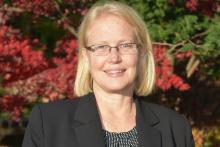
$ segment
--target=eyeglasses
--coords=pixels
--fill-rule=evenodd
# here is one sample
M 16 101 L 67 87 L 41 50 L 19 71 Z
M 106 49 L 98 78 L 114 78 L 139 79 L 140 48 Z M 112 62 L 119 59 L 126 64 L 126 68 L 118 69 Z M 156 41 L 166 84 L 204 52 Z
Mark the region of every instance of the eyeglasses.
M 136 43 L 124 43 L 120 44 L 116 46 L 113 47 L 108 45 L 93 45 L 85 48 L 87 49 L 92 52 L 93 52 L 94 55 L 99 56 L 103 56 L 108 55 L 111 51 L 112 48 L 116 48 L 119 53 L 124 54 L 135 54 L 137 53 L 137 49 L 139 45 Z

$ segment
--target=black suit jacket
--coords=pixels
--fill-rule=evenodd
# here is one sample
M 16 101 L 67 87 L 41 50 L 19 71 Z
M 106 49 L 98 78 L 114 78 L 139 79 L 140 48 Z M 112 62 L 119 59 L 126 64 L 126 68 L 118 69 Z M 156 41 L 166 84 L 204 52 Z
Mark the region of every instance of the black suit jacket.
M 94 94 L 91 93 L 87 95 L 73 100 L 62 100 L 60 101 L 37 105 L 33 108 L 25 134 L 22 147 L 104 147 L 105 145 L 101 123 L 99 115 L 97 109 L 96 102 Z M 138 133 L 138 137 L 139 147 L 194 147 L 194 143 L 190 127 L 187 122 L 185 118 L 173 111 L 164 107 L 149 103 L 145 102 L 136 96 L 135 100 L 136 106 L 136 125 Z

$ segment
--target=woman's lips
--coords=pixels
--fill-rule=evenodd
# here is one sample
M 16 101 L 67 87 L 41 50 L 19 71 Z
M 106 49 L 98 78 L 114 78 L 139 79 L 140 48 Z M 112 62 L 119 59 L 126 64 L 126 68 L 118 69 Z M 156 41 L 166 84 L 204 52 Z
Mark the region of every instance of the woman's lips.
M 108 76 L 113 77 L 118 77 L 123 75 L 126 70 L 127 69 L 115 69 L 113 70 L 106 70 L 104 71 Z

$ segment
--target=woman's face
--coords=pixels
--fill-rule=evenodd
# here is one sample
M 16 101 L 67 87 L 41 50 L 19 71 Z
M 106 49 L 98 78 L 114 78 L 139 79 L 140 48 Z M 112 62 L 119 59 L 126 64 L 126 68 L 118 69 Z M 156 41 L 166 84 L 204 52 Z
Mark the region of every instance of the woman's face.
M 137 73 L 138 56 L 138 52 L 131 54 L 121 54 L 116 48 L 112 48 L 110 53 L 108 55 L 100 56 L 94 55 L 93 52 L 87 50 L 86 54 L 86 58 L 89 63 L 90 70 L 93 80 L 93 90 L 103 90 L 110 93 L 127 92 L 129 91 L 133 93 L 135 81 Z M 135 41 L 134 33 L 133 29 L 127 22 L 120 18 L 114 15 L 107 14 L 100 17 L 92 24 L 88 30 L 87 46 L 96 45 L 107 45 L 115 47 L 116 46 L 123 43 L 134 43 Z

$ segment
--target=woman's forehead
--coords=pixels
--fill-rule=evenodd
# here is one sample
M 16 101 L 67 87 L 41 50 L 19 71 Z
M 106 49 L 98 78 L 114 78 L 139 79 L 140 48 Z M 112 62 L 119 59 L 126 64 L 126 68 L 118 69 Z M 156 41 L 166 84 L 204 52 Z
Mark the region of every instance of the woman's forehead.
M 91 24 L 87 30 L 87 36 L 88 42 L 93 41 L 106 41 L 110 40 L 115 39 L 119 41 L 133 40 L 134 38 L 134 30 L 132 26 L 127 22 L 123 19 L 117 16 L 113 15 L 101 15 L 103 16 L 98 18 L 93 22 Z

